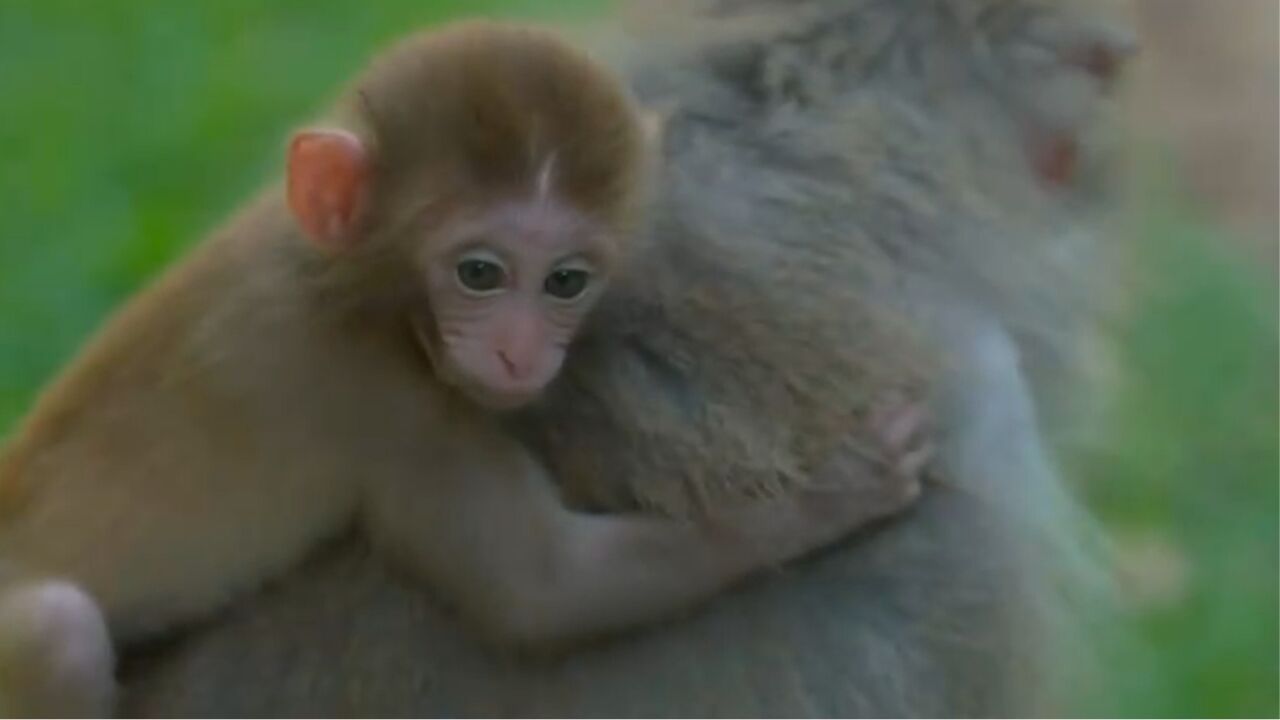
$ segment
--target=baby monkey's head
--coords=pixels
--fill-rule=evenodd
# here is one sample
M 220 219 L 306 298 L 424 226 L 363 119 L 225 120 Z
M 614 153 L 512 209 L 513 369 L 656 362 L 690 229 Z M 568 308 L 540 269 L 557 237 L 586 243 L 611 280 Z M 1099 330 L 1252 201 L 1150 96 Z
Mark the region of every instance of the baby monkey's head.
M 336 263 L 367 269 L 351 292 L 377 294 L 393 287 L 407 301 L 395 309 L 408 315 L 440 378 L 490 409 L 511 409 L 535 399 L 557 374 L 574 334 L 614 273 L 644 196 L 646 137 L 639 114 L 621 83 L 593 60 L 546 31 L 511 23 L 467 22 L 411 36 L 375 60 L 339 101 L 336 125 L 297 132 L 289 147 L 287 194 L 290 209 L 304 234 Z

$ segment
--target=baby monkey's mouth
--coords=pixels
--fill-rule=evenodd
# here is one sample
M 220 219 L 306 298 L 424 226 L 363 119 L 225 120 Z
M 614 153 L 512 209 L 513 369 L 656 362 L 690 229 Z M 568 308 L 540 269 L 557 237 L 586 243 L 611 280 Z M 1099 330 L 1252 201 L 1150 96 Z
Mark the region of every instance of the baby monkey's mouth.
M 430 371 L 439 381 L 454 388 L 480 407 L 493 412 L 512 412 L 530 404 L 538 398 L 545 384 L 532 384 L 522 387 L 513 387 L 496 390 L 487 383 L 464 374 L 452 371 L 449 364 L 441 361 L 440 341 L 429 311 L 411 313 L 409 323 L 416 343 L 422 351 L 428 363 Z

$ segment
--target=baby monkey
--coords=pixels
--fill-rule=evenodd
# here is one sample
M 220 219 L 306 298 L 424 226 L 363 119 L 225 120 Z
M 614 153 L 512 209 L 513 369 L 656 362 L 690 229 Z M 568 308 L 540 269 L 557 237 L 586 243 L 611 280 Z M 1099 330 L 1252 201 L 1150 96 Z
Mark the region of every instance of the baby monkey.
M 500 425 L 500 412 L 529 404 L 556 376 L 576 330 L 621 266 L 633 223 L 643 211 L 647 136 L 628 95 L 601 67 L 545 32 L 507 24 L 468 23 L 414 36 L 379 58 L 342 96 L 326 125 L 298 132 L 289 144 L 285 187 L 272 189 L 121 310 L 46 392 L 0 455 L 0 714 L 109 714 L 113 703 L 113 643 L 127 642 L 203 616 L 293 565 L 318 542 L 354 524 L 495 638 L 519 644 L 559 643 L 630 626 L 685 608 L 760 568 L 788 561 L 910 503 L 918 488 L 920 422 L 902 403 L 874 423 L 890 464 L 867 464 L 865 477 L 848 478 L 849 459 L 832 458 L 840 477 L 716 523 L 694 523 L 652 515 L 596 515 L 567 508 L 547 472 Z

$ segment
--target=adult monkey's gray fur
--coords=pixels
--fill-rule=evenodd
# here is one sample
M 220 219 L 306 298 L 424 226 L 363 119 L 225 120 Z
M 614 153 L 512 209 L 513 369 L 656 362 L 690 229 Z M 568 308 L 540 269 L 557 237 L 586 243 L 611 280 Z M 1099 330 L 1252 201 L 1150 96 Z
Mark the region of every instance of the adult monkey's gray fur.
M 137 663 L 127 674 L 127 713 L 166 715 L 614 715 L 641 716 L 882 715 L 1023 715 L 1049 712 L 1058 623 L 1069 614 L 1067 589 L 1086 583 L 1085 529 L 1049 462 L 1039 427 L 1050 420 L 1088 324 L 1099 216 L 1110 198 L 1102 152 L 1086 141 L 1069 183 L 1047 185 L 1026 158 L 1043 137 L 1090 138 L 1109 70 L 1081 60 L 1094 51 L 1119 58 L 1125 44 L 1108 30 L 1066 16 L 1062 6 L 1019 0 L 730 0 L 687 6 L 717 33 L 694 48 L 643 39 L 633 76 L 643 100 L 667 112 L 663 186 L 655 211 L 652 255 L 642 255 L 611 311 L 616 320 L 571 355 L 568 382 L 543 412 L 558 422 L 536 436 L 554 466 L 585 467 L 612 457 L 622 480 L 644 465 L 678 459 L 693 469 L 764 462 L 713 433 L 705 452 L 675 436 L 669 455 L 659 446 L 683 421 L 702 432 L 708 398 L 750 410 L 774 395 L 753 393 L 770 379 L 736 375 L 723 345 L 701 346 L 753 328 L 750 313 L 776 312 L 827 342 L 831 319 L 868 317 L 865 302 L 918 336 L 919 346 L 866 346 L 914 369 L 923 356 L 942 368 L 935 398 L 943 444 L 936 483 L 908 515 L 806 564 L 731 594 L 691 618 L 537 665 L 487 653 L 427 596 L 385 571 L 353 546 L 343 546 L 211 628 Z M 810 421 L 778 410 L 754 417 L 716 416 L 729 432 L 791 453 L 804 440 L 768 434 Z M 661 294 L 701 283 L 733 297 L 721 318 L 699 309 L 696 321 L 671 310 L 696 301 Z M 833 349 L 796 332 L 801 346 L 742 347 L 757 370 L 786 349 L 811 368 Z M 577 489 L 602 506 L 637 501 L 628 488 L 613 483 Z M 680 489 L 636 487 L 641 500 L 680 511 Z M 641 392 L 608 384 L 623 371 L 647 378 Z M 691 323 L 712 323 L 706 334 L 684 334 Z M 564 440 L 590 438 L 576 456 Z

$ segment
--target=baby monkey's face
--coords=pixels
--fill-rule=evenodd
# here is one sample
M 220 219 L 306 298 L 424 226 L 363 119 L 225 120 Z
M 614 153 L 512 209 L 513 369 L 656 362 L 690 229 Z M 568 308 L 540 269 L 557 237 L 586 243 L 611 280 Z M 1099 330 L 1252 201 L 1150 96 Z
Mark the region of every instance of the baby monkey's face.
M 576 331 L 605 288 L 612 268 L 611 237 L 582 213 L 554 197 L 536 192 L 533 197 L 501 202 L 458 217 L 435 232 L 419 263 L 426 288 L 426 308 L 418 310 L 413 323 L 440 377 L 485 408 L 510 411 L 536 399 L 557 374 Z

